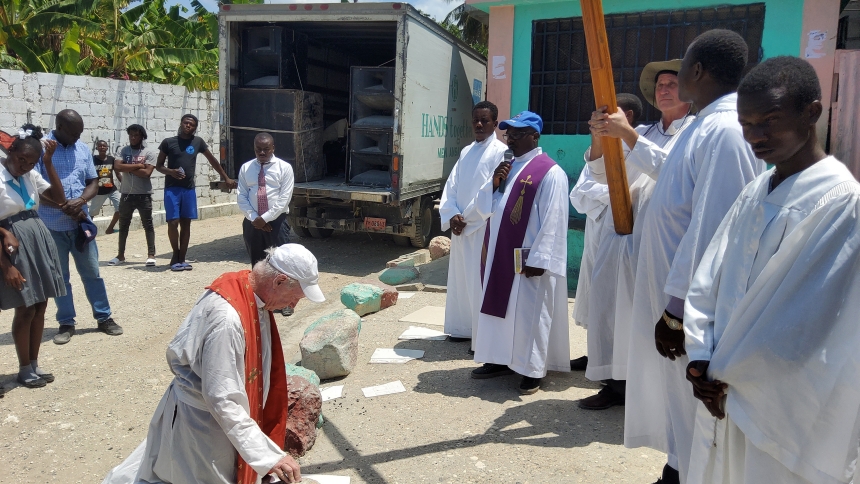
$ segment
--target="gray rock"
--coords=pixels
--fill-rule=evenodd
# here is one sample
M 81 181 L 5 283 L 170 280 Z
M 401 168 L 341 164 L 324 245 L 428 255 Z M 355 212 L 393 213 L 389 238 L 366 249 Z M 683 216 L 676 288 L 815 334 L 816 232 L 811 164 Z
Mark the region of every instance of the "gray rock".
M 302 366 L 315 372 L 321 380 L 329 379 L 348 375 L 354 367 L 357 361 L 358 337 L 361 327 L 361 317 L 351 309 L 343 309 L 318 319 L 307 328 L 299 345 L 302 356 Z
M 421 283 L 410 283 L 408 284 L 404 284 L 396 286 L 396 290 L 400 292 L 419 292 L 423 290 L 425 286 Z

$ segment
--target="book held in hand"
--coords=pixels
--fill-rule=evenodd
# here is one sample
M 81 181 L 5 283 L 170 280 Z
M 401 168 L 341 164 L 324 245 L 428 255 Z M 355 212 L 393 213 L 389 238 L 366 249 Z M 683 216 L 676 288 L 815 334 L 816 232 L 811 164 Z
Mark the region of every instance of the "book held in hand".
M 530 252 L 530 248 L 514 248 L 514 268 L 515 274 L 521 274 L 526 264 Z

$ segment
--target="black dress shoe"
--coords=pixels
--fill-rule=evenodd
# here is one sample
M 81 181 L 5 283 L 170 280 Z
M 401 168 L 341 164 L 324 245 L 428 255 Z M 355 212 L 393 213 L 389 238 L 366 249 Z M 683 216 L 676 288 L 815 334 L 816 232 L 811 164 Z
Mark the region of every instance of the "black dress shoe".
M 524 376 L 519 387 L 519 392 L 523 395 L 531 395 L 535 393 L 539 390 L 542 378 L 536 378 L 528 377 Z
M 588 356 L 583 356 L 574 360 L 570 360 L 570 365 L 571 371 L 585 371 L 587 367 L 588 361 Z
M 476 379 L 488 379 L 506 375 L 510 375 L 514 373 L 508 366 L 496 364 L 487 363 L 475 369 L 471 372 L 471 378 Z
M 672 468 L 668 464 L 664 465 L 662 476 L 653 484 L 680 484 L 679 471 Z
M 610 408 L 614 406 L 621 406 L 625 405 L 625 397 L 613 389 L 609 386 L 605 386 L 596 394 L 590 397 L 580 400 L 578 403 L 579 408 L 590 410 L 602 410 Z

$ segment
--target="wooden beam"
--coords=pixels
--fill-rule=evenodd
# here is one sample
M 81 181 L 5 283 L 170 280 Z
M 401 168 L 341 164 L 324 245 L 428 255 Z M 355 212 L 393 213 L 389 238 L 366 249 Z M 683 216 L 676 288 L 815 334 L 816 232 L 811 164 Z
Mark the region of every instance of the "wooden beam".
M 601 0 L 581 0 L 582 15 L 596 106 L 608 106 L 609 112 L 613 113 L 617 111 L 617 107 L 611 60 Z M 624 162 L 624 155 L 620 139 L 604 137 L 602 141 L 613 220 L 616 232 L 621 235 L 631 234 L 633 229 L 633 220 L 631 199 Z

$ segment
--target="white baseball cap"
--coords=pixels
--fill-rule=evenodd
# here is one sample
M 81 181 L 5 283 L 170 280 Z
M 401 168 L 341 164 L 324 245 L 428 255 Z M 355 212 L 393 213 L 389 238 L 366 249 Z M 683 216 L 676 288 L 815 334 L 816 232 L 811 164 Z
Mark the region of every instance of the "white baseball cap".
M 318 284 L 319 277 L 318 273 L 317 260 L 313 254 L 302 245 L 290 243 L 282 245 L 271 251 L 268 260 L 275 269 L 291 278 L 298 280 L 305 295 L 309 300 L 319 303 L 326 300 Z

